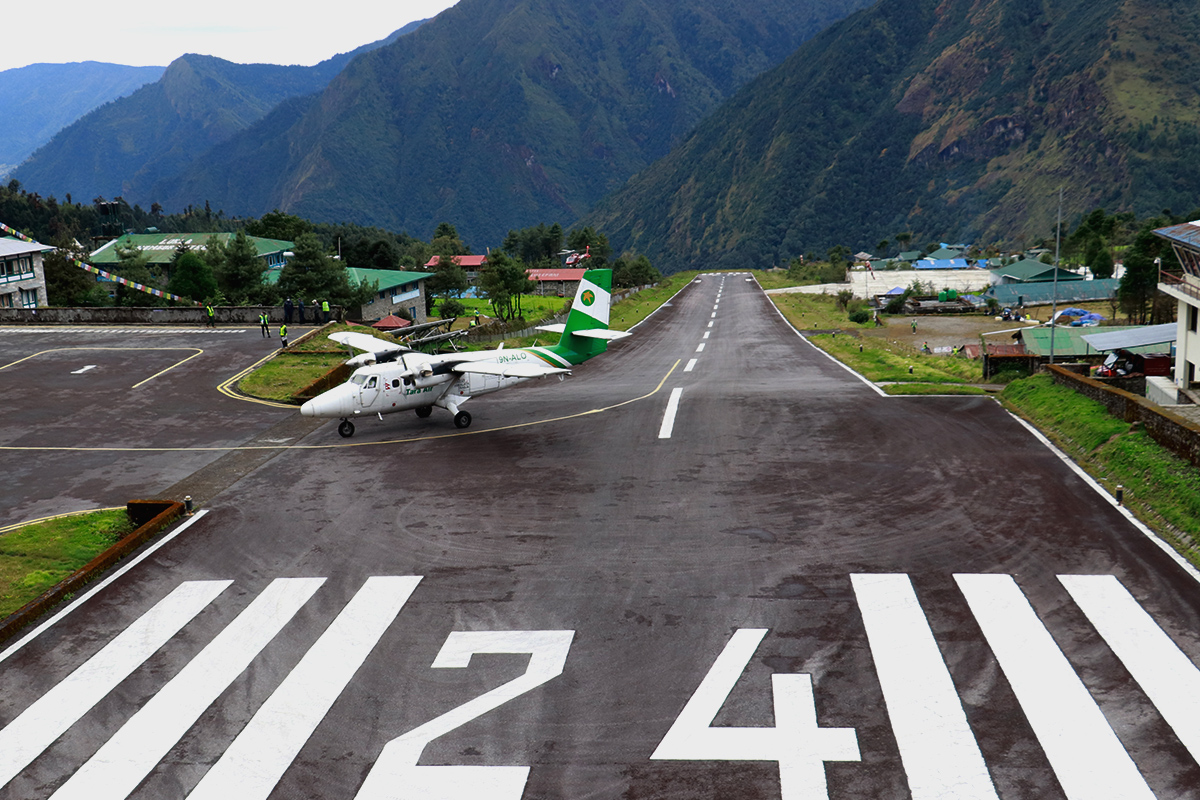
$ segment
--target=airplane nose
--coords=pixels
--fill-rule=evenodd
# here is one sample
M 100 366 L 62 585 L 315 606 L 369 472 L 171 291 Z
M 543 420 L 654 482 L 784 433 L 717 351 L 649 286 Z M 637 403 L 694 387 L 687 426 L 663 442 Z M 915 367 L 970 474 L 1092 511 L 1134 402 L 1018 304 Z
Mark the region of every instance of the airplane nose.
M 322 394 L 304 403 L 300 409 L 302 416 L 322 418 L 338 418 L 347 416 L 353 412 L 347 407 L 351 405 L 349 395 L 338 387 Z
M 317 417 L 316 406 L 313 400 L 309 400 L 302 404 L 300 410 L 301 416 L 312 417 Z

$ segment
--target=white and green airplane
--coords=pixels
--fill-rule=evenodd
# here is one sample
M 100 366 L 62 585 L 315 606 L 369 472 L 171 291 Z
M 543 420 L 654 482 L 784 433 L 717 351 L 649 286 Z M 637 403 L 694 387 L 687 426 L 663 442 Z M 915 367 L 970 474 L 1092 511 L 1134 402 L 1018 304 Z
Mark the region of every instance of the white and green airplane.
M 586 270 L 579 286 L 566 323 L 541 327 L 537 329 L 562 335 L 555 346 L 496 350 L 428 355 L 362 333 L 346 332 L 330 335 L 331 340 L 365 352 L 346 363 L 358 367 L 347 382 L 304 403 L 300 410 L 304 416 L 342 419 L 337 431 L 345 438 L 354 435 L 354 417 L 414 410 L 419 418 L 429 417 L 435 406 L 449 410 L 458 429 L 469 427 L 472 417 L 460 407 L 472 397 L 487 394 L 536 378 L 569 374 L 572 367 L 606 351 L 608 342 L 630 334 L 608 329 L 611 300 L 611 269 Z

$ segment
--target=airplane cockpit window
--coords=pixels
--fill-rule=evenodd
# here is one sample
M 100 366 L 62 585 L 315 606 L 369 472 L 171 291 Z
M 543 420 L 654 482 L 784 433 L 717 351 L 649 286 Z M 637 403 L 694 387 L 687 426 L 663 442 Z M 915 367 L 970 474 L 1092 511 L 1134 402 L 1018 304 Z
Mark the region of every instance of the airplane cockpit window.
M 350 381 L 356 385 L 361 387 L 366 379 L 366 377 L 362 375 L 353 375 Z
M 370 389 L 376 388 L 378 384 L 378 376 L 371 376 L 368 381 L 365 388 Z

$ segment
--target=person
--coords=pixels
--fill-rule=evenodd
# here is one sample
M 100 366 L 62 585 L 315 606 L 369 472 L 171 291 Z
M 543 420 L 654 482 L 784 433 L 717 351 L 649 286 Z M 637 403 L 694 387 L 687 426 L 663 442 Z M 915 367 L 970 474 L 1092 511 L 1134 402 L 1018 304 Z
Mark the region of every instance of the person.
M 305 323 L 305 306 L 304 302 L 301 298 L 298 303 L 298 321 L 301 325 Z
M 261 332 L 263 338 L 270 338 L 269 329 L 269 318 L 267 312 L 260 313 L 259 317 Z
M 212 303 L 205 303 L 205 309 L 206 323 L 207 327 L 214 328 L 215 326 L 215 311 L 211 304 Z
M 914 318 L 911 322 L 912 335 L 913 334 L 914 336 L 917 330 L 917 322 Z
M 294 306 L 293 302 L 290 297 L 285 300 L 284 307 L 284 322 L 289 323 L 292 321 Z
M 286 349 L 288 346 L 288 334 L 286 321 L 280 325 L 279 333 L 281 341 L 281 349 Z
M 323 322 L 327 324 L 330 320 L 330 305 L 327 299 L 323 299 L 321 305 L 323 316 Z
M 922 344 L 921 351 L 927 354 L 931 352 L 927 340 Z

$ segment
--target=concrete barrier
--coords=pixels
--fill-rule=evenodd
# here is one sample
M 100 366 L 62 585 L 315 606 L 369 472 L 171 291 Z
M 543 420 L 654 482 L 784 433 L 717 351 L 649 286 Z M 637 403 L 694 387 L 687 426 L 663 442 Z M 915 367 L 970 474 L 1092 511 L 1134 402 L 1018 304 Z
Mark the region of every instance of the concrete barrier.
M 178 307 L 95 307 L 67 308 L 53 307 L 30 309 L 0 308 L 0 324 L 17 325 L 162 325 L 198 326 L 206 324 L 206 316 L 202 306 Z M 266 312 L 271 323 L 277 325 L 283 321 L 284 309 L 277 306 L 214 306 L 214 319 L 217 324 L 259 326 L 259 314 Z M 331 321 L 343 319 L 343 308 L 331 308 Z M 306 325 L 317 324 L 312 309 L 306 309 Z M 293 324 L 300 324 L 294 315 Z

